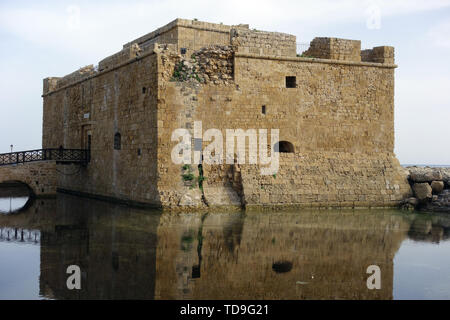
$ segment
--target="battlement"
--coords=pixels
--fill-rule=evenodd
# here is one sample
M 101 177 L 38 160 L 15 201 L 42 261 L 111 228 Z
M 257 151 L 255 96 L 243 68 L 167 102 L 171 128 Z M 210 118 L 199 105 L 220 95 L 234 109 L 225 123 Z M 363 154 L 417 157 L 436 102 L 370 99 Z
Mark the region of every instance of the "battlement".
M 365 62 L 371 62 L 387 64 L 394 64 L 395 60 L 394 55 L 394 47 L 388 46 L 378 46 L 380 47 L 375 47 L 372 49 L 361 50 L 361 60 Z
M 144 49 L 149 45 L 156 43 L 174 44 L 178 46 L 179 51 L 188 54 L 207 46 L 218 45 L 224 46 L 231 45 L 235 47 L 237 51 L 244 53 L 267 55 L 286 56 L 296 56 L 296 36 L 284 33 L 253 30 L 250 29 L 248 24 L 228 25 L 211 23 L 194 20 L 176 19 L 170 23 L 154 31 L 132 41 L 123 46 L 125 49 L 137 44 Z
M 159 28 L 158 29 L 131 41 L 123 45 L 124 50 L 134 44 L 138 44 L 139 46 L 144 47 L 152 43 L 170 43 L 177 44 L 179 39 L 184 36 L 183 32 L 180 33 L 180 29 L 190 29 L 212 33 L 216 33 L 216 36 L 221 33 L 226 35 L 229 34 L 232 28 L 248 28 L 248 25 L 244 25 L 232 26 L 228 25 L 205 22 L 194 20 L 182 19 L 178 18 L 164 26 Z M 218 39 L 212 40 L 210 41 L 216 42 Z M 210 43 L 214 45 L 219 43 Z
M 360 53 L 361 49 L 361 41 L 357 40 L 351 40 L 335 38 L 320 37 L 316 37 L 311 41 L 309 49 L 302 54 L 302 55 L 316 58 L 338 60 L 350 61 L 354 61 L 358 62 L 361 61 L 361 57 Z
M 371 62 L 385 64 L 394 64 L 394 48 L 389 46 L 383 46 L 375 47 L 372 49 L 361 50 L 361 40 L 352 40 L 336 38 L 320 37 L 316 37 L 311 41 L 309 49 L 302 53 L 303 56 L 316 58 L 337 60 L 359 62 Z
M 270 32 L 237 28 L 231 30 L 231 45 L 235 47 L 237 52 L 242 53 L 277 56 L 282 57 L 296 57 L 296 36 L 288 34 L 275 32 Z
M 184 57 L 189 57 L 202 49 L 214 46 L 225 47 L 230 47 L 233 52 L 240 55 L 258 56 L 262 58 L 294 59 L 298 56 L 297 51 L 296 36 L 284 33 L 262 31 L 250 28 L 248 24 L 228 25 L 183 19 L 177 19 L 152 32 L 124 44 L 122 50 L 100 61 L 97 67 L 89 65 L 61 78 L 53 77 L 44 79 L 44 95 L 95 76 L 102 72 L 113 69 L 155 52 L 161 52 L 161 48 L 170 48 L 171 52 Z M 386 46 L 375 47 L 367 50 L 361 50 L 361 41 L 326 37 L 316 37 L 310 43 L 310 47 L 300 56 L 308 58 L 314 58 L 323 60 L 341 61 L 345 63 L 370 63 L 390 66 L 394 66 L 394 48 Z

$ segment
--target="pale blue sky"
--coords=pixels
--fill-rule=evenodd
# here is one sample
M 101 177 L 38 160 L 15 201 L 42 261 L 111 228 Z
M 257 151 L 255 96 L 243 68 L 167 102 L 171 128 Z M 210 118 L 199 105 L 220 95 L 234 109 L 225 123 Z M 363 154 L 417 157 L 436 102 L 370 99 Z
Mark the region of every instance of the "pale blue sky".
M 362 48 L 369 48 L 380 45 L 393 45 L 396 51 L 396 95 L 395 99 L 396 153 L 402 163 L 450 164 L 449 132 L 450 114 L 450 10 L 450 0 L 374 1 L 347 0 L 343 1 L 320 0 L 310 1 L 244 1 L 240 0 L 218 1 L 94 1 L 33 1 L 13 1 L 1 0 L 0 5 L 0 39 L 2 46 L 0 53 L 0 152 L 9 152 L 11 143 L 16 151 L 41 147 L 42 116 L 42 79 L 49 76 L 63 76 L 85 65 L 96 64 L 103 58 L 120 50 L 123 44 L 171 21 L 176 18 L 183 18 L 228 24 L 249 23 L 251 28 L 262 30 L 286 32 L 296 35 L 298 43 L 307 43 L 317 36 L 328 36 L 362 40 Z

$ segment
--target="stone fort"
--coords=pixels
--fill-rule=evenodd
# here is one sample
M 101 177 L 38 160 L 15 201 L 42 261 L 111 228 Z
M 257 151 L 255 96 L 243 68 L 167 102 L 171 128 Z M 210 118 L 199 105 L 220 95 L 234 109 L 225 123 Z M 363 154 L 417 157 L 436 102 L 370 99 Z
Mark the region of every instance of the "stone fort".
M 52 190 L 165 208 L 256 208 L 301 207 L 318 208 L 341 207 L 395 207 L 412 193 L 407 179 L 394 153 L 394 47 L 382 46 L 362 51 L 360 41 L 331 38 L 314 38 L 305 52 L 298 54 L 295 35 L 255 30 L 246 25 L 230 25 L 208 23 L 195 20 L 177 19 L 168 24 L 124 45 L 121 51 L 100 61 L 97 66 L 87 66 L 64 77 L 44 78 L 43 99 L 43 148 L 76 148 L 89 150 L 89 163 L 85 165 L 58 165 L 54 172 L 56 184 Z M 195 138 L 195 122 L 202 122 L 201 133 L 209 129 L 279 129 L 278 153 L 280 170 L 274 175 L 260 175 L 260 165 L 251 163 L 177 164 L 171 160 L 171 153 L 177 142 L 172 140 L 172 133 L 179 128 L 187 129 Z M 203 140 L 200 150 L 209 144 Z M 193 150 L 199 146 L 192 139 Z M 243 148 L 250 154 L 246 143 Z

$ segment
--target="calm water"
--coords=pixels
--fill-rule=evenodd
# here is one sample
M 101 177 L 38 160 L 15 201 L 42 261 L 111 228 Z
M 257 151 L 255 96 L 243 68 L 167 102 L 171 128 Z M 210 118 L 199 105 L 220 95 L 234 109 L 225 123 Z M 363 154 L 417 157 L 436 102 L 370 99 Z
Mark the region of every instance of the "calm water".
M 278 299 L 450 299 L 450 215 L 413 214 L 399 211 L 376 210 L 368 211 L 322 211 L 219 213 L 190 213 L 174 214 L 135 209 L 103 202 L 59 195 L 57 199 L 36 201 L 24 210 L 13 214 L 0 214 L 0 299 Z M 366 268 L 371 265 L 379 265 L 381 272 L 381 290 L 368 290 L 366 284 Z M 66 285 L 67 275 L 66 270 L 69 265 L 78 265 L 81 270 L 81 290 L 68 290 Z M 10 203 L 6 201 L 0 203 L 8 210 Z

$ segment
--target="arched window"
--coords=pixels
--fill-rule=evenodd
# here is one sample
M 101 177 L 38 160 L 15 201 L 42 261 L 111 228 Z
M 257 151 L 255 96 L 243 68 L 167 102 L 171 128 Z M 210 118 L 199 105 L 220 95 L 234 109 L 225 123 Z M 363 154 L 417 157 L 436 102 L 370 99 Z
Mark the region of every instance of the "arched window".
M 278 152 L 283 153 L 294 153 L 294 147 L 292 143 L 287 141 L 280 141 L 276 144 L 278 144 Z
M 121 137 L 120 133 L 116 133 L 114 136 L 114 149 L 117 150 L 121 150 Z

